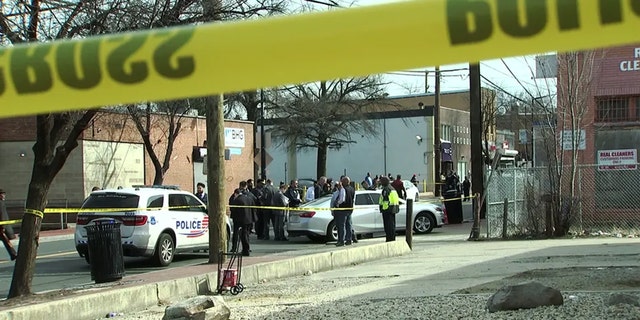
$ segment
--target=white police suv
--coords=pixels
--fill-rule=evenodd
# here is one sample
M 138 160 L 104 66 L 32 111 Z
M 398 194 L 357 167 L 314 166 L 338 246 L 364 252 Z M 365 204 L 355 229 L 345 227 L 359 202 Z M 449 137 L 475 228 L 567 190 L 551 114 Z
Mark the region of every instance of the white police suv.
M 138 256 L 151 257 L 157 265 L 166 266 L 172 262 L 175 253 L 207 250 L 209 243 L 209 218 L 205 204 L 192 194 L 172 186 L 136 186 L 129 188 L 93 191 L 82 205 L 83 212 L 78 214 L 76 224 L 75 239 L 76 249 L 81 257 L 85 257 L 89 263 L 87 234 L 85 227 L 109 219 L 113 219 L 120 223 L 121 237 L 124 256 Z M 227 235 L 230 235 L 231 225 L 227 217 Z M 95 212 L 85 210 L 96 209 Z

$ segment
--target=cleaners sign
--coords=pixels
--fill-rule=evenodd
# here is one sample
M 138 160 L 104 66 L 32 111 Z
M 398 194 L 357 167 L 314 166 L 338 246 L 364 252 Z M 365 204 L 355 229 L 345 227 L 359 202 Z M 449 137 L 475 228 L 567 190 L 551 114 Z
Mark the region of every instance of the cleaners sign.
M 598 158 L 598 171 L 624 170 L 636 170 L 638 162 L 637 157 L 637 149 L 620 149 L 618 150 L 600 150 L 597 152 Z
M 640 71 L 640 48 L 635 48 L 634 51 L 634 60 L 629 60 L 621 61 L 620 64 L 620 69 L 622 72 L 633 71 Z

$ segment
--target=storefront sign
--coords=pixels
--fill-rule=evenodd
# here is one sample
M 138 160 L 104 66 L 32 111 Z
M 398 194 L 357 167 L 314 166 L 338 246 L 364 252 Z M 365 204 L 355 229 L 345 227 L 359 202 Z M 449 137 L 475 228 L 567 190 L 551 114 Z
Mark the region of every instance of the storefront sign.
M 227 148 L 231 147 L 244 148 L 245 146 L 244 129 L 234 128 L 224 128 L 225 146 Z
M 621 149 L 617 150 L 597 150 L 598 171 L 623 170 L 636 170 L 638 162 L 637 157 L 637 149 Z
M 629 60 L 621 61 L 620 64 L 620 69 L 622 72 L 635 71 L 640 71 L 640 48 L 635 48 L 634 51 L 634 60 Z

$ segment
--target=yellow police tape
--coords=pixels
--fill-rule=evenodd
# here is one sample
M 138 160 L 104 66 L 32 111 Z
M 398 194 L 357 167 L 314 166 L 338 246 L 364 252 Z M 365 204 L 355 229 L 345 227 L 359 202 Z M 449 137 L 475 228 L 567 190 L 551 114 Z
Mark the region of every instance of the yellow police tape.
M 46 208 L 43 212 L 31 209 L 25 209 L 25 213 L 35 215 L 43 219 L 45 212 L 46 214 L 53 213 L 63 214 L 74 213 L 96 213 L 119 212 L 148 211 L 156 211 L 164 209 L 162 208 L 155 207 L 151 208 Z M 333 211 L 348 210 L 358 210 L 363 208 L 337 208 L 315 207 L 286 207 L 264 206 L 254 206 L 226 205 L 230 208 L 249 208 L 273 210 L 302 211 L 314 211 L 329 210 Z M 418 203 L 434 203 L 451 201 L 465 199 L 464 197 L 457 197 L 459 198 L 446 199 L 442 198 L 431 200 L 422 200 Z M 172 207 L 168 207 L 167 210 L 176 209 L 201 208 L 204 206 L 176 206 Z M 7 225 L 20 223 L 23 220 L 11 220 L 7 221 L 0 221 L 0 225 Z M 477 196 L 473 195 L 466 198 L 471 199 Z
M 10 220 L 6 221 L 0 221 L 0 226 L 4 225 L 8 225 L 17 224 L 21 222 L 23 220 Z
M 143 101 L 172 99 L 241 91 L 287 84 L 371 74 L 388 71 L 457 63 L 544 52 L 578 50 L 640 42 L 640 2 L 615 0 L 559 0 L 537 1 L 471 0 L 413 0 L 380 5 L 235 22 L 229 22 L 153 30 L 73 40 L 14 46 L 0 50 L 0 117 L 70 110 L 107 105 L 118 105 Z

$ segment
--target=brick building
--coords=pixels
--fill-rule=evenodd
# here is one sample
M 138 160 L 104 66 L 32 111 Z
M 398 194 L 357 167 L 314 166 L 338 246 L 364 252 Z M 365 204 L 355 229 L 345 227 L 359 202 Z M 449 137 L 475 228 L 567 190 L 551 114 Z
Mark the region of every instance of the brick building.
M 134 123 L 127 114 L 108 112 L 100 112 L 83 134 L 76 149 L 71 153 L 62 169 L 53 181 L 48 197 L 49 206 L 78 206 L 94 186 L 109 188 L 153 183 L 155 170 Z M 0 119 L 0 155 L 0 188 L 7 190 L 8 206 L 20 207 L 24 205 L 34 159 L 32 149 L 35 139 L 35 117 L 21 117 L 19 118 Z M 185 190 L 194 190 L 197 182 L 206 182 L 206 176 L 202 175 L 202 158 L 198 155 L 206 139 L 206 126 L 204 117 L 186 116 L 181 120 L 181 130 L 175 142 L 169 168 L 164 177 L 164 185 L 176 185 Z M 225 130 L 235 130 L 243 134 L 235 135 L 229 161 L 226 161 L 225 190 L 231 190 L 237 187 L 239 181 L 253 178 L 253 122 L 225 120 Z M 166 148 L 167 117 L 159 114 L 151 117 L 151 139 L 155 151 L 162 162 Z
M 566 135 L 561 144 L 567 165 L 573 149 L 577 152 L 577 162 L 580 166 L 578 173 L 583 213 L 585 218 L 594 217 L 616 221 L 629 218 L 638 219 L 637 214 L 640 207 L 640 198 L 636 189 L 640 181 L 640 173 L 637 154 L 640 143 L 640 44 L 635 44 L 580 53 L 578 66 L 586 71 L 580 74 L 588 76 L 581 88 L 575 78 L 575 73 L 568 69 L 570 64 L 560 56 L 558 74 L 558 115 L 559 135 Z M 585 96 L 573 95 L 576 99 L 584 99 L 585 113 L 579 128 L 584 135 L 584 141 L 575 143 L 575 149 L 567 138 L 571 136 L 571 127 L 567 117 L 561 117 L 567 113 L 570 104 L 566 101 L 572 97 L 571 91 L 582 93 Z M 572 89 L 572 83 L 577 86 Z

